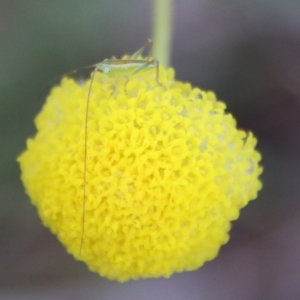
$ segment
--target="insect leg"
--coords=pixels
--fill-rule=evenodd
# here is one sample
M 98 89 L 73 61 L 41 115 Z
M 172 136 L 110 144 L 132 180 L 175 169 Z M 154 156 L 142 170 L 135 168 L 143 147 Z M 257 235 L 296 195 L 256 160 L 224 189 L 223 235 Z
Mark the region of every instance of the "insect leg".
M 148 61 L 144 61 L 146 62 L 140 67 L 133 71 L 130 75 L 131 75 L 135 74 L 152 65 L 156 70 L 156 80 L 158 84 L 160 84 L 159 81 L 159 61 L 156 59 L 152 59 Z
M 115 98 L 116 95 L 117 87 L 120 80 L 120 77 L 117 77 L 115 82 L 112 86 L 112 91 L 111 96 L 112 94 Z
M 150 48 L 151 47 L 153 42 L 152 41 L 151 39 L 147 39 L 149 40 L 138 50 L 133 54 L 130 57 L 131 60 L 135 60 L 139 58 L 142 54 L 146 48 Z
M 154 66 L 155 66 L 156 70 L 156 78 L 157 84 L 164 88 L 165 90 L 166 88 L 163 84 L 159 82 L 159 61 L 157 59 L 153 59 L 152 61 Z

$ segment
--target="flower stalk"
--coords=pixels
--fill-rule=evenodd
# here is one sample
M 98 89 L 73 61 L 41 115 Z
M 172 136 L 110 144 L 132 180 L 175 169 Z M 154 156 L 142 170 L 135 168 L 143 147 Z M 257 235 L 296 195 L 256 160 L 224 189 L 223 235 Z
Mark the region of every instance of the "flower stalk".
M 159 60 L 160 64 L 166 67 L 170 66 L 171 51 L 172 29 L 172 12 L 173 0 L 154 0 L 153 33 L 153 38 L 154 42 L 152 55 Z

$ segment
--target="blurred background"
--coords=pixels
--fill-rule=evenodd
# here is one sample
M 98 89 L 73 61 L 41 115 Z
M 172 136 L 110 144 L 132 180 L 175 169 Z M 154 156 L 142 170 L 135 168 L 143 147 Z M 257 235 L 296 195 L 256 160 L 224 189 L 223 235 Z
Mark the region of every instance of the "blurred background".
M 258 149 L 262 152 L 264 172 L 262 178 L 264 187 L 258 198 L 242 210 L 240 218 L 234 222 L 229 243 L 223 246 L 217 259 L 206 264 L 197 271 L 173 275 L 170 279 L 157 279 L 133 281 L 123 284 L 109 281 L 89 271 L 83 263 L 75 261 L 41 223 L 20 182 L 20 170 L 15 158 L 25 149 L 25 140 L 36 132 L 33 123 L 34 116 L 41 110 L 44 99 L 38 96 L 54 78 L 69 70 L 101 61 L 106 58 L 135 52 L 151 35 L 152 0 L 64 0 L 60 1 L 32 0 L 23 1 L 11 0 L 0 0 L 0 248 L 0 299 L 92 299 L 113 300 L 158 299 L 222 300 L 300 299 L 300 94 L 300 0 L 280 0 L 196 0 L 174 1 L 174 35 L 172 45 L 172 64 L 176 71 L 176 78 L 207 90 L 214 90 L 218 97 L 227 104 L 228 110 L 236 117 L 239 127 L 253 131 L 259 140 Z

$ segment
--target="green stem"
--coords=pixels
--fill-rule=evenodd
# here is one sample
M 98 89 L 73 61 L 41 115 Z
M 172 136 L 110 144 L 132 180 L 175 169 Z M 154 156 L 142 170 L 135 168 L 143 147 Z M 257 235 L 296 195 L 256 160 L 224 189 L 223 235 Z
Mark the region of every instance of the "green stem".
M 172 8 L 173 0 L 154 0 L 154 6 L 153 29 L 153 48 L 152 55 L 159 60 L 160 64 L 165 65 L 163 66 L 168 67 L 170 63 L 171 38 L 172 36 Z

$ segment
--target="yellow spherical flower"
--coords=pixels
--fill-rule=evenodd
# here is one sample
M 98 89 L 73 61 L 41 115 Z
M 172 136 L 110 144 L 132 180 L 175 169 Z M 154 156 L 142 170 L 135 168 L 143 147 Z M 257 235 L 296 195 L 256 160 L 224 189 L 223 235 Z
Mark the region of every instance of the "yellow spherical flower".
M 80 83 L 64 77 L 60 86 L 54 87 L 42 111 L 36 118 L 37 135 L 27 141 L 27 150 L 19 157 L 24 185 L 45 226 L 49 227 L 67 249 L 76 259 L 84 261 L 90 269 L 108 278 L 120 281 L 161 276 L 169 277 L 172 273 L 196 269 L 216 256 L 221 245 L 227 242 L 230 222 L 238 217 L 240 208 L 256 197 L 261 184 L 258 178 L 263 169 L 259 166 L 260 154 L 255 150 L 256 140 L 252 134 L 237 129 L 235 119 L 225 112 L 225 104 L 217 100 L 214 94 L 175 80 L 173 70 L 160 67 L 159 85 L 154 70 L 142 71 L 129 77 L 110 77 L 100 72 L 96 74 L 91 92 L 87 126 L 87 141 L 85 141 L 85 120 L 87 96 L 90 82 Z M 86 152 L 86 197 L 83 197 L 85 148 Z M 83 227 L 82 212 L 86 220 Z M 80 252 L 82 231 L 83 243 Z

